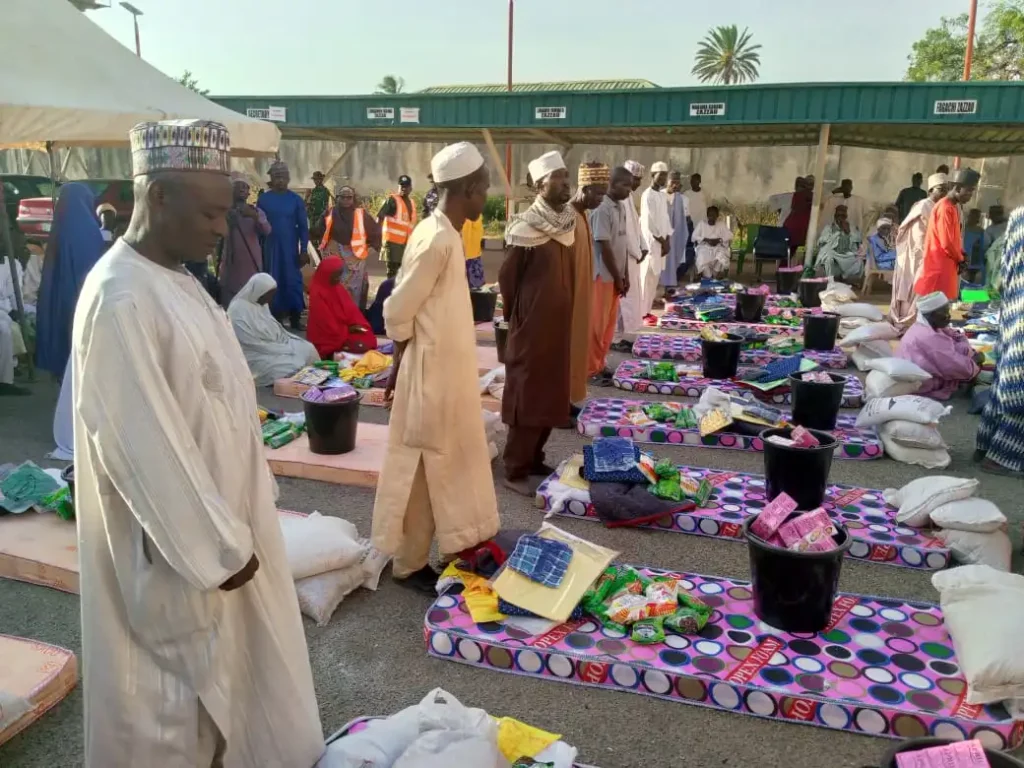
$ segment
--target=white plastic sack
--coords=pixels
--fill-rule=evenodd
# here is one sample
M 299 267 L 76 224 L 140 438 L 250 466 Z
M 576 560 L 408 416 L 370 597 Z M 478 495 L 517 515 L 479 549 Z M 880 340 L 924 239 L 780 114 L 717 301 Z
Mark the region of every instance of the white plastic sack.
M 897 461 L 908 464 L 920 466 L 929 469 L 945 469 L 951 462 L 951 457 L 947 450 L 943 448 L 930 449 L 909 447 L 905 446 L 885 437 L 881 436 L 885 455 Z
M 1024 577 L 1016 574 L 1004 573 L 984 565 L 968 565 L 935 573 L 932 584 L 940 593 L 946 629 L 950 632 L 960 668 L 968 683 L 967 704 L 984 704 L 1024 697 L 1024 655 L 1021 651 L 1021 640 L 1024 636 Z
M 933 400 L 920 396 L 908 395 L 869 400 L 859 413 L 855 423 L 858 428 L 874 427 L 892 420 L 902 420 L 934 425 L 951 412 L 951 406 L 944 406 Z
M 874 322 L 880 322 L 884 320 L 884 316 L 878 307 L 868 303 L 838 303 L 835 308 L 834 311 L 842 317 L 858 317 L 867 319 Z
M 392 558 L 374 547 L 369 539 L 358 540 L 362 551 L 359 563 L 364 575 L 363 587 L 372 591 L 377 591 L 381 574 Z
M 990 533 L 1006 526 L 1007 518 L 993 502 L 978 498 L 967 498 L 948 502 L 937 507 L 930 514 L 932 522 L 940 528 L 981 533 Z
M 698 420 L 711 411 L 717 408 L 725 409 L 728 413 L 731 406 L 731 400 L 729 396 L 721 390 L 713 386 L 706 389 L 692 409 L 694 415 Z
M 420 735 L 395 762 L 393 768 L 452 768 L 456 766 L 472 766 L 482 768 L 508 768 L 509 764 L 497 746 L 498 726 L 484 710 L 464 707 L 455 697 L 441 689 L 434 689 L 420 705 L 419 723 Z
M 857 297 L 852 288 L 847 284 L 830 281 L 828 288 L 819 294 L 822 307 L 827 311 L 834 311 L 834 307 L 843 304 L 847 304 L 855 301 Z
M 968 498 L 974 495 L 979 485 L 979 480 L 973 479 L 934 475 L 917 478 L 899 489 L 888 489 L 884 491 L 884 499 L 891 505 L 899 508 L 896 517 L 898 523 L 918 527 L 927 525 L 932 511 L 942 505 L 952 501 Z
M 24 698 L 7 691 L 0 689 L 0 734 L 15 723 L 21 718 L 32 711 L 34 707 L 31 702 Z
M 878 430 L 883 439 L 888 439 L 902 446 L 910 448 L 935 449 L 944 449 L 948 447 L 936 426 L 920 424 L 915 422 L 896 420 L 881 425 Z
M 914 394 L 922 387 L 922 381 L 899 381 L 878 370 L 870 370 L 865 380 L 865 395 L 868 400 Z M 869 367 L 874 360 L 870 360 L 866 362 Z
M 874 358 L 891 356 L 893 351 L 890 342 L 886 341 L 868 341 L 857 345 L 851 354 L 851 358 L 858 370 L 863 371 L 868 370 L 866 362 Z
M 391 768 L 395 762 L 419 735 L 419 704 L 405 709 L 386 719 L 371 721 L 365 729 L 336 740 L 330 744 L 314 768 Z
M 841 347 L 846 347 L 872 340 L 893 340 L 899 337 L 898 331 L 886 322 L 876 322 L 861 327 L 845 336 L 839 343 Z
M 844 338 L 854 331 L 866 325 L 870 325 L 872 321 L 866 318 L 858 317 L 848 317 L 840 319 L 838 333 L 838 338 Z
M 491 370 L 487 373 L 480 377 L 479 381 L 481 394 L 485 394 L 491 391 L 492 386 L 498 384 L 504 385 L 505 379 L 505 366 L 503 365 Z
M 343 569 L 328 572 L 297 580 L 295 584 L 300 610 L 304 614 L 314 620 L 317 626 L 325 626 L 344 598 L 360 586 L 366 577 L 359 563 Z
M 898 381 L 925 381 L 931 379 L 932 375 L 911 361 L 896 357 L 881 357 L 868 362 L 867 366 L 870 370 L 879 371 Z
M 1010 572 L 1012 554 L 1012 544 L 1007 534 L 1003 530 L 985 533 L 954 530 L 938 530 L 934 535 L 950 549 L 955 560 L 962 564 L 986 565 L 997 570 Z
M 293 579 L 299 579 L 345 568 L 355 564 L 360 560 L 363 550 L 358 541 L 358 532 L 354 525 L 343 519 L 314 512 L 307 516 L 279 516 L 289 564 Z

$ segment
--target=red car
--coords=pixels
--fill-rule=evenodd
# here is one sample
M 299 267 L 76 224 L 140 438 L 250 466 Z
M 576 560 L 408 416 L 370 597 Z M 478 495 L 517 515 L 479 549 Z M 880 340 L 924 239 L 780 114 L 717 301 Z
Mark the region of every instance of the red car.
M 112 204 L 117 212 L 115 235 L 123 233 L 131 217 L 134 205 L 133 186 L 132 180 L 116 179 L 99 180 L 95 179 L 75 180 L 86 185 L 94 192 L 96 206 L 106 203 Z M 24 198 L 18 203 L 17 225 L 29 243 L 44 244 L 49 236 L 53 219 L 53 209 L 51 197 Z

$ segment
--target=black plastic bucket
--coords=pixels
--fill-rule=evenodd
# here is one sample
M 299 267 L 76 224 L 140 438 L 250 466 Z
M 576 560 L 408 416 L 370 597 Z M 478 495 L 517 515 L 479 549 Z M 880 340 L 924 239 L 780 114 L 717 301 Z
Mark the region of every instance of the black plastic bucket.
M 796 293 L 802 273 L 802 267 L 788 268 L 781 267 L 776 269 L 776 292 L 779 294 L 791 294 Z
M 470 294 L 473 312 L 474 324 L 488 323 L 493 320 L 497 302 L 497 293 L 491 291 L 471 290 Z
M 710 379 L 727 379 L 735 377 L 737 374 L 741 350 L 743 345 L 743 338 L 734 334 L 726 334 L 726 339 L 722 341 L 710 341 L 702 338 L 702 359 L 703 377 Z
M 924 737 L 902 741 L 888 749 L 881 763 L 881 768 L 897 768 L 896 755 L 951 744 L 953 740 L 930 737 Z M 1004 753 L 985 748 L 984 752 L 990 768 L 1024 768 L 1024 762 Z
M 829 625 L 840 576 L 843 558 L 852 545 L 852 539 L 846 528 L 838 521 L 834 521 L 837 531 L 835 538 L 836 548 L 826 552 L 795 552 L 767 543 L 748 529 L 757 516 L 750 516 L 744 523 L 743 529 L 747 541 L 750 562 L 754 610 L 760 619 L 774 628 L 791 633 L 816 633 L 822 631 Z
M 784 446 L 771 442 L 767 438 L 775 434 L 791 440 L 791 427 L 767 429 L 761 432 L 760 437 L 763 444 L 766 481 L 765 488 L 766 500 L 771 501 L 783 491 L 797 502 L 797 510 L 809 511 L 821 506 L 824 500 L 834 453 L 839 441 L 832 435 L 818 430 L 809 430 L 819 441 L 820 445 L 812 448 L 803 448 Z
M 839 314 L 825 312 L 818 314 L 808 314 L 803 317 L 804 345 L 805 350 L 826 351 L 833 352 L 838 334 L 840 319 Z
M 766 300 L 766 296 L 762 294 L 743 292 L 736 294 L 736 299 L 735 320 L 742 322 L 756 323 L 760 322 L 763 312 Z
M 805 373 L 795 373 L 788 376 L 792 393 L 792 423 L 811 429 L 830 431 L 835 428 L 839 410 L 841 406 L 845 387 L 848 379 L 843 375 L 827 372 L 832 383 L 820 383 L 804 380 Z
M 827 280 L 811 278 L 812 279 L 800 279 L 797 290 L 799 300 L 802 306 L 806 308 L 821 307 L 820 293 L 827 289 L 828 284 Z
M 312 453 L 320 455 L 337 455 L 350 452 L 355 449 L 360 401 L 361 396 L 355 400 L 341 403 L 322 403 L 303 401 L 310 449 Z
M 497 354 L 498 362 L 504 364 L 505 360 L 505 353 L 509 331 L 507 322 L 502 321 L 494 323 Z

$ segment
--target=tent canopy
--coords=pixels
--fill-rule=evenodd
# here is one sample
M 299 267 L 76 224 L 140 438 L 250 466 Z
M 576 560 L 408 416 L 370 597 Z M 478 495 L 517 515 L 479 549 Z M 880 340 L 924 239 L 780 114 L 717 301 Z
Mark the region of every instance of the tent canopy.
M 197 118 L 219 121 L 230 130 L 234 155 L 274 154 L 279 146 L 280 132 L 274 124 L 245 116 L 216 104 L 173 80 L 142 60 L 109 35 L 66 0 L 3 0 L 0 47 L 10 67 L 0 82 L 0 148 L 44 148 L 49 141 L 54 146 L 127 146 L 130 128 L 148 120 Z

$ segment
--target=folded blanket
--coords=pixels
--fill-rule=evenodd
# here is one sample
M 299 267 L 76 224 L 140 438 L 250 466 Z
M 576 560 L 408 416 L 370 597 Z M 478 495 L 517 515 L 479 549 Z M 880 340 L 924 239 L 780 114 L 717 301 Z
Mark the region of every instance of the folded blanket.
M 693 509 L 697 506 L 693 500 L 673 501 L 664 500 L 650 493 L 646 484 L 616 483 L 599 483 L 591 486 L 591 503 L 599 519 L 609 528 L 638 526 L 653 522 L 674 513 Z

